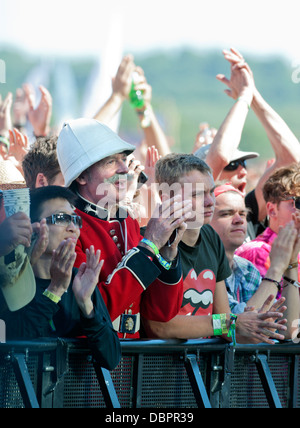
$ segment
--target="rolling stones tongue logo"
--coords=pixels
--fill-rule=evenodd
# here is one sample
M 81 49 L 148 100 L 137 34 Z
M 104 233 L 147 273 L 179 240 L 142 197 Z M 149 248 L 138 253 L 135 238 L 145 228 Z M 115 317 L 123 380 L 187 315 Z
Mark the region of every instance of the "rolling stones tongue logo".
M 213 296 L 215 291 L 216 283 L 216 279 L 214 273 L 210 270 L 206 270 L 202 271 L 198 277 L 194 269 L 192 269 L 184 281 L 184 294 L 182 306 L 180 311 L 180 315 L 208 315 L 212 314 Z

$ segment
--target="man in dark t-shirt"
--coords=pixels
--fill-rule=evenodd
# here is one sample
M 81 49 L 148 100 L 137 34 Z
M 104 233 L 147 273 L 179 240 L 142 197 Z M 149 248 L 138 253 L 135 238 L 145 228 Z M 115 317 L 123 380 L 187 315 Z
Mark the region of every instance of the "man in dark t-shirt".
M 159 185 L 160 196 L 163 201 L 169 198 L 171 193 L 180 194 L 185 199 L 192 200 L 192 212 L 187 222 L 187 228 L 178 247 L 182 263 L 184 283 L 184 292 L 182 305 L 178 315 L 168 322 L 162 323 L 149 320 L 144 322 L 146 334 L 150 337 L 156 337 L 164 339 L 194 339 L 220 335 L 225 339 L 230 328 L 232 317 L 231 315 L 225 281 L 231 274 L 230 268 L 223 244 L 217 234 L 209 225 L 213 217 L 215 206 L 215 185 L 211 171 L 207 164 L 193 155 L 170 154 L 159 160 L 156 166 L 156 180 Z M 252 343 L 259 335 L 259 341 L 271 343 L 268 338 L 262 336 L 264 329 L 268 325 L 263 320 L 264 315 L 252 312 L 246 312 L 237 316 L 236 330 L 238 341 L 242 343 Z M 225 320 L 226 325 L 220 330 L 216 328 L 216 317 Z M 171 239 L 168 245 L 172 246 L 175 236 Z M 171 218 L 174 213 L 170 212 Z M 273 324 L 275 330 L 277 325 Z M 272 337 L 276 338 L 276 334 Z

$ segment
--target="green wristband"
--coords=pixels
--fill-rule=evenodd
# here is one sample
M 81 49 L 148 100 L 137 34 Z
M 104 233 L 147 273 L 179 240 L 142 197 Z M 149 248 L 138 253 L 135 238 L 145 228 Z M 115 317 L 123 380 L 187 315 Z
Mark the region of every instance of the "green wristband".
M 154 243 L 149 240 L 144 238 L 141 242 L 145 244 L 153 250 L 156 256 L 159 255 L 159 251 L 157 247 Z
M 225 314 L 216 314 L 212 316 L 213 322 L 214 336 L 221 336 L 227 334 L 228 334 L 227 323 L 227 315 Z
M 230 324 L 231 322 L 230 329 L 228 334 L 228 338 L 232 338 L 233 347 L 234 345 L 235 347 L 237 343 L 236 338 L 236 329 L 237 315 L 233 314 L 230 314 Z

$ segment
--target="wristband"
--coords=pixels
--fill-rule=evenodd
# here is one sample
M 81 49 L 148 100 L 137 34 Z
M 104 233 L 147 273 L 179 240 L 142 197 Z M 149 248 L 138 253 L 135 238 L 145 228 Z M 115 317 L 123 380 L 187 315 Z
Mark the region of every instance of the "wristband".
M 296 288 L 300 288 L 300 283 L 298 281 L 294 280 L 291 279 L 285 276 L 284 275 L 283 279 L 290 284 L 294 285 Z
M 287 270 L 291 270 L 297 268 L 298 268 L 298 262 L 294 262 L 296 263 L 292 263 L 288 266 Z
M 144 238 L 141 242 L 145 244 L 153 250 L 156 256 L 159 255 L 159 251 L 157 247 L 154 243 L 149 240 Z
M 154 243 L 144 238 L 141 242 L 145 244 L 153 250 L 161 266 L 165 268 L 163 269 L 170 270 L 172 266 L 172 262 L 169 262 L 167 261 L 161 256 L 157 247 Z
M 161 266 L 165 268 L 163 269 L 170 270 L 172 266 L 172 262 L 169 262 L 164 259 L 159 253 L 158 255 L 156 255 L 157 258 Z
M 281 283 L 275 280 L 268 278 L 264 277 L 266 278 L 261 279 L 263 280 L 274 283 L 274 285 L 275 283 L 278 289 L 278 291 L 280 294 L 282 290 L 282 286 Z
M 213 322 L 214 336 L 221 336 L 225 334 L 228 334 L 227 324 L 226 323 L 227 319 L 227 315 L 225 314 L 216 314 L 212 316 Z
M 58 304 L 61 300 L 61 298 L 59 297 L 47 290 L 45 290 L 43 294 L 44 296 L 48 298 L 53 302 L 56 304 Z
M 233 346 L 236 346 L 236 327 L 237 315 L 233 314 L 230 314 L 230 327 L 227 338 L 232 338 Z

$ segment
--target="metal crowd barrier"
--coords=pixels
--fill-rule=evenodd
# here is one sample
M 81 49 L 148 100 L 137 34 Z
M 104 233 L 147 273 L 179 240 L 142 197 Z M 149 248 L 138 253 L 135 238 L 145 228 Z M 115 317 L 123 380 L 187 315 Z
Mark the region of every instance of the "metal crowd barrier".
M 84 340 L 50 340 L 46 339 L 32 342 L 10 342 L 0 345 L 0 408 L 160 408 L 164 409 L 181 408 L 296 408 L 300 407 L 300 387 L 298 379 L 300 346 L 292 343 L 280 343 L 273 346 L 263 345 L 239 345 L 235 347 L 220 340 L 162 341 L 155 340 L 129 341 L 122 341 L 122 359 L 118 367 L 111 373 L 95 364 Z

